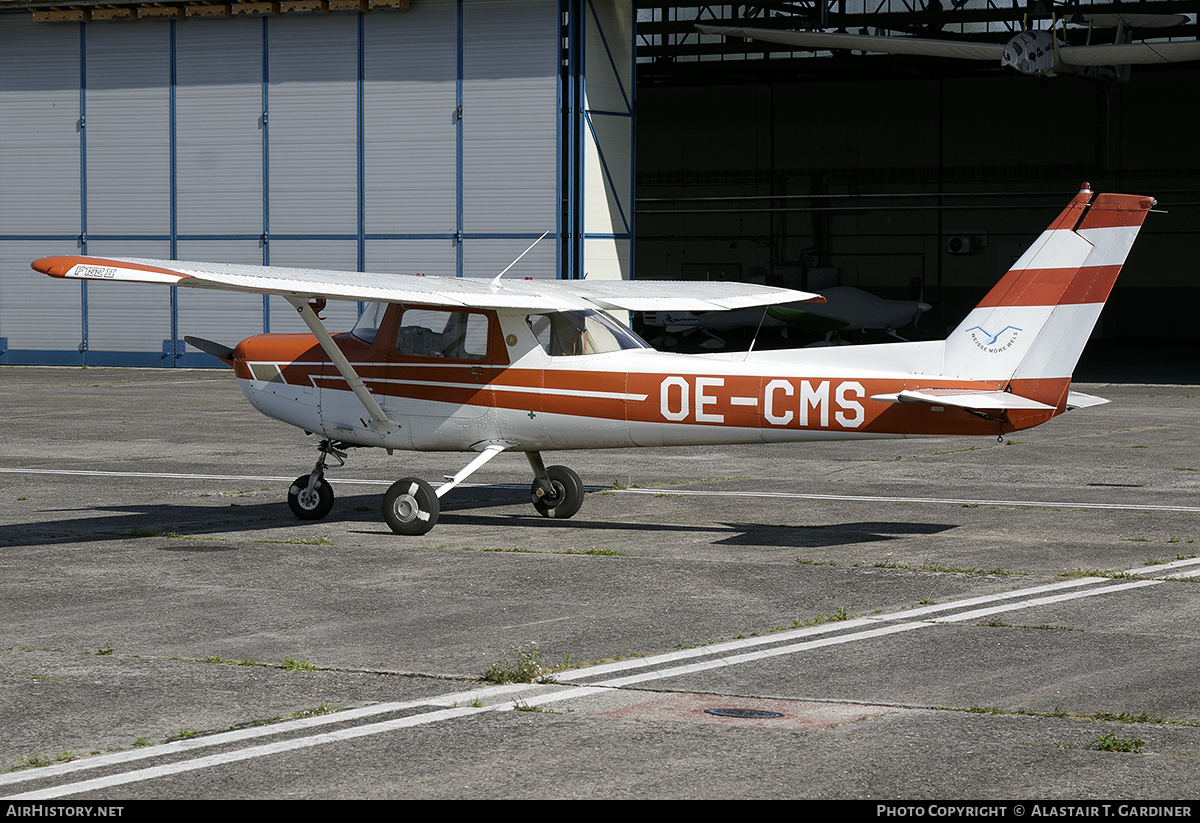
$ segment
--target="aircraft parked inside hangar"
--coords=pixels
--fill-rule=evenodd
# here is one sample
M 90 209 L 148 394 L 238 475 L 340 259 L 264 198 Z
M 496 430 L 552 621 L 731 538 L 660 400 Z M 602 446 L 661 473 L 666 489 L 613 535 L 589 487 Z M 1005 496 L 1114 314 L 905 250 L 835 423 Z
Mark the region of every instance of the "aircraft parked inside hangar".
M 294 306 L 313 334 L 266 334 L 248 338 L 232 348 L 191 337 L 188 341 L 232 366 L 244 395 L 259 411 L 321 437 L 316 465 L 291 485 L 287 501 L 298 518 L 315 520 L 330 513 L 334 492 L 325 476 L 327 457 L 343 461 L 346 447 L 472 452 L 478 455 L 436 490 L 419 478 L 398 479 L 383 497 L 383 516 L 395 533 L 426 534 L 438 520 L 440 498 L 501 452 L 523 451 L 533 471 L 531 502 L 546 517 L 571 517 L 583 502 L 583 484 L 574 470 L 543 464 L 543 450 L 959 435 L 1001 435 L 1041 424 L 1066 410 L 1107 401 L 1070 391 L 1071 374 L 1146 215 L 1155 202 L 1150 196 L 1093 194 L 1086 185 L 946 340 L 783 351 L 694 355 L 658 352 L 606 315 L 606 311 L 705 311 L 821 299 L 817 295 L 750 284 L 634 281 L 512 281 L 373 274 L 167 261 L 56 256 L 35 261 L 32 268 L 58 278 L 136 282 L 281 295 Z M 313 309 L 327 298 L 370 302 L 352 331 L 332 337 Z
M 781 44 L 809 50 L 841 49 L 873 53 L 912 55 L 998 62 L 1024 74 L 1043 76 L 1072 73 L 1108 80 L 1127 80 L 1129 65 L 1177 63 L 1200 60 L 1200 41 L 1131 41 L 1130 28 L 1165 28 L 1186 23 L 1188 18 L 1182 15 L 1138 14 L 1092 14 L 1079 16 L 1078 23 L 1088 24 L 1088 44 L 1070 45 L 1058 37 L 1052 24 L 1051 30 L 1026 30 L 1017 33 L 1005 43 L 844 33 L 698 25 L 697 30 L 702 34 L 732 36 Z M 1091 44 L 1090 35 L 1092 27 L 1117 29 L 1112 44 Z M 1076 19 L 1072 18 L 1062 23 L 1076 25 Z
M 884 299 L 856 287 L 836 286 L 815 292 L 825 298 L 821 303 L 809 302 L 768 307 L 765 314 L 752 308 L 699 314 L 688 312 L 648 312 L 643 315 L 643 324 L 648 329 L 661 329 L 662 333 L 651 340 L 668 348 L 678 344 L 680 337 L 699 331 L 703 338 L 698 344 L 699 349 L 712 351 L 732 348 L 725 337 L 747 336 L 757 344 L 759 332 L 769 329 L 777 331 L 784 340 L 790 331 L 817 336 L 819 340 L 805 345 L 839 345 L 846 342 L 840 333 L 880 332 L 899 340 L 905 340 L 896 330 L 910 324 L 916 325 L 922 315 L 933 307 L 923 301 Z

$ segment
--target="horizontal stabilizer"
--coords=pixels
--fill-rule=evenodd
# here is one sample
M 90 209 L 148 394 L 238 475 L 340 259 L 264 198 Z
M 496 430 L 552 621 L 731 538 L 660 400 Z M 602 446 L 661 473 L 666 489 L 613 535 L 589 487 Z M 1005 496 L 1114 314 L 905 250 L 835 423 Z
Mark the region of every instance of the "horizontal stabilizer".
M 1110 402 L 1109 400 L 1080 392 L 1069 391 L 1066 405 L 1068 410 L 1080 408 L 1086 408 L 1106 404 Z
M 231 361 L 234 353 L 234 349 L 219 343 L 192 336 L 185 336 L 184 340 L 188 344 L 201 351 L 225 361 Z
M 924 390 L 908 390 L 893 394 L 874 395 L 870 399 L 883 402 L 898 403 L 924 403 L 937 406 L 950 406 L 974 411 L 993 412 L 1016 410 L 1054 410 L 1055 407 L 1025 397 L 1002 391 L 974 391 L 958 389 L 926 389 Z

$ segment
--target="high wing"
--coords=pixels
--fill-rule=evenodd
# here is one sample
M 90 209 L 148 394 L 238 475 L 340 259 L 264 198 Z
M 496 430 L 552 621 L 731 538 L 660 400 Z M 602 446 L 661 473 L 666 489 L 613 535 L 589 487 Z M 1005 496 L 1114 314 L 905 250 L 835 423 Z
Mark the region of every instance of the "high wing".
M 387 274 L 146 259 L 114 259 L 64 255 L 39 259 L 32 263 L 32 269 L 58 278 L 146 283 L 280 295 L 290 297 L 335 299 L 481 308 L 517 308 L 535 311 L 591 309 L 641 311 L 704 311 L 733 309 L 793 302 L 824 302 L 820 295 L 781 288 L 729 282 L 688 282 L 685 290 L 678 283 L 647 281 L 523 280 L 492 281 L 484 279 Z
M 698 25 L 697 30 L 703 34 L 732 36 L 778 43 L 808 49 L 846 49 L 868 52 L 956 58 L 960 59 L 1001 61 L 1006 45 L 965 41 L 937 40 L 908 37 L 897 37 L 751 28 L 721 27 Z

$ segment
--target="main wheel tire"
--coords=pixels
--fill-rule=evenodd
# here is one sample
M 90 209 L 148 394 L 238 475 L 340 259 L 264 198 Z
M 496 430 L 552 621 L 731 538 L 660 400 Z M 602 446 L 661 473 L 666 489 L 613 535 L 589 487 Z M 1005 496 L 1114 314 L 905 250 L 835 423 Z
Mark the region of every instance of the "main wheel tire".
M 431 486 L 424 481 L 417 478 L 403 478 L 390 486 L 383 498 L 383 515 L 389 526 L 395 533 L 403 535 L 421 535 L 430 531 L 437 522 L 440 509 L 439 499 Z
M 319 520 L 328 515 L 332 508 L 334 500 L 334 493 L 329 483 L 322 478 L 317 480 L 315 487 L 310 490 L 309 485 L 310 475 L 303 475 L 295 480 L 289 490 L 287 499 L 290 509 L 297 518 L 304 520 Z
M 578 474 L 564 466 L 551 466 L 546 469 L 553 490 L 551 494 L 538 495 L 540 488 L 536 478 L 531 487 L 532 504 L 543 517 L 564 519 L 574 516 L 581 507 L 583 500 L 583 484 Z

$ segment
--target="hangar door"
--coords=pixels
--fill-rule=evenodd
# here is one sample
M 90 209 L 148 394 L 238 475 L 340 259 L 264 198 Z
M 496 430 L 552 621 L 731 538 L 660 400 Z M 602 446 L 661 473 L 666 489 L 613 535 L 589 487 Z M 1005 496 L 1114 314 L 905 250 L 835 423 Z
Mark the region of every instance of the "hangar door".
M 52 280 L 28 270 L 31 259 L 56 253 L 167 258 L 458 276 L 493 276 L 545 231 L 551 232 L 508 276 L 555 278 L 564 269 L 560 92 L 561 38 L 560 0 L 418 0 L 406 11 L 37 24 L 25 15 L 0 16 L 0 283 L 0 363 L 204 365 L 215 361 L 181 343 L 185 334 L 231 343 L 258 332 L 305 330 L 290 307 L 278 298 Z M 331 304 L 324 314 L 331 331 L 351 326 L 358 305 Z

